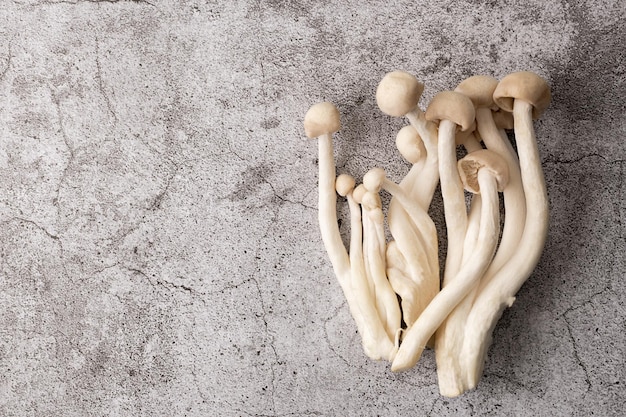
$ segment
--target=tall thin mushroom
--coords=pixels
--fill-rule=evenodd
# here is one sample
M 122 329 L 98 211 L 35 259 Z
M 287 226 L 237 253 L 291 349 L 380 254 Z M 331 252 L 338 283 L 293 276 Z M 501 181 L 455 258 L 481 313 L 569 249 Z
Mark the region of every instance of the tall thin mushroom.
M 480 379 L 493 330 L 504 309 L 511 306 L 515 299 L 515 294 L 530 275 L 539 261 L 546 237 L 548 226 L 548 206 L 547 193 L 532 120 L 539 117 L 550 103 L 551 96 L 549 87 L 545 80 L 532 72 L 519 72 L 508 75 L 501 80 L 494 93 L 494 100 L 501 109 L 514 113 L 514 128 L 520 164 L 522 182 L 526 200 L 526 219 L 521 239 L 515 253 L 492 279 L 480 285 L 478 295 L 468 318 L 462 357 L 464 361 L 463 368 L 467 370 L 466 381 L 468 389 L 474 388 Z
M 391 233 L 395 240 L 393 246 L 387 250 L 388 268 L 388 276 L 393 288 L 401 298 L 403 319 L 409 328 L 439 289 L 439 269 L 437 247 L 430 251 L 426 249 L 423 236 L 399 201 L 397 197 L 393 196 L 390 202 L 388 213 L 388 222 Z M 402 128 L 398 133 L 396 139 L 396 145 L 401 154 L 412 166 L 409 172 L 399 185 L 405 193 L 410 194 L 414 188 L 419 187 L 421 175 L 426 162 L 426 151 L 422 140 L 413 126 L 409 125 Z
M 509 184 L 503 194 L 506 215 L 501 239 L 495 256 L 485 273 L 483 280 L 489 280 L 515 252 L 523 231 L 526 212 L 526 205 L 522 186 L 518 159 L 508 139 L 502 137 L 492 115 L 497 106 L 492 98 L 499 81 L 492 77 L 479 75 L 468 78 L 459 84 L 455 90 L 467 96 L 475 106 L 477 129 L 487 148 L 496 153 L 505 160 L 509 168 Z M 436 344 L 437 369 L 441 394 L 454 397 L 465 391 L 464 380 L 459 362 L 461 355 L 467 318 L 479 288 L 475 288 L 459 305 L 437 331 Z M 463 259 L 466 260 L 466 252 L 472 248 L 472 231 L 477 229 L 476 221 L 470 221 L 464 247 Z M 471 205 L 480 204 L 479 196 L 475 195 Z
M 377 87 L 376 96 L 377 103 L 382 112 L 393 117 L 407 117 L 413 129 L 405 128 L 399 132 L 408 140 L 420 138 L 426 151 L 426 160 L 418 166 L 414 165 L 402 184 L 412 198 L 426 211 L 430 205 L 439 177 L 437 165 L 437 135 L 435 126 L 424 118 L 424 114 L 417 106 L 424 87 L 413 75 L 402 71 L 395 71 L 385 75 Z M 439 288 L 439 264 L 437 252 L 432 253 L 410 242 L 420 239 L 418 229 L 411 221 L 408 215 L 398 203 L 397 198 L 393 197 L 390 202 L 388 212 L 388 222 L 391 233 L 397 243 L 397 247 L 408 264 L 411 279 L 420 289 L 421 295 L 413 299 L 421 301 L 412 311 L 416 316 L 422 311 L 420 305 L 428 302 Z M 415 317 L 406 317 L 405 322 L 409 326 Z M 423 254 L 427 255 L 425 260 L 418 256 Z
M 474 76 L 465 80 L 458 85 L 456 90 L 468 96 L 475 105 L 477 129 L 487 148 L 493 151 L 502 157 L 509 167 L 510 175 L 510 184 L 503 196 L 506 216 L 501 239 L 496 255 L 489 268 L 487 275 L 495 274 L 514 253 L 522 235 L 526 212 L 526 205 L 522 185 L 518 158 L 509 140 L 504 140 L 494 120 L 493 111 L 497 106 L 493 99 L 493 94 L 498 84 L 496 78 L 485 76 Z
M 444 286 L 459 270 L 462 258 L 463 244 L 467 227 L 467 214 L 463 189 L 457 168 L 456 149 L 455 137 L 458 130 L 467 132 L 473 124 L 475 119 L 475 112 L 474 107 L 470 99 L 460 93 L 449 91 L 439 93 L 433 98 L 426 111 L 426 119 L 439 124 L 438 137 L 439 174 L 441 181 L 441 188 L 444 204 L 444 209 L 447 231 L 447 240 L 448 244 L 443 283 Z
M 343 244 L 337 222 L 336 203 L 336 179 L 332 140 L 332 134 L 340 130 L 339 112 L 333 104 L 328 102 L 323 102 L 313 105 L 307 112 L 304 119 L 304 128 L 306 136 L 310 138 L 318 138 L 319 154 L 319 184 L 318 217 L 322 239 L 337 278 L 346 299 L 350 312 L 356 323 L 359 331 L 364 335 L 366 334 L 366 323 L 370 320 L 374 320 L 378 316 L 372 317 L 364 316 L 362 306 L 368 304 L 362 293 L 354 292 L 352 285 L 352 270 L 348 254 Z M 366 353 L 373 359 L 381 359 L 381 356 L 390 361 L 394 354 L 384 355 L 377 353 L 393 351 L 393 344 L 389 343 L 392 347 L 364 346 Z M 380 337 L 371 336 L 378 340 L 386 340 Z M 368 341 L 370 336 L 365 336 L 364 343 Z
M 379 316 L 387 334 L 391 340 L 396 340 L 398 332 L 401 327 L 401 313 L 396 294 L 390 284 L 386 274 L 386 242 L 384 230 L 384 218 L 381 201 L 377 191 L 368 190 L 363 196 L 361 204 L 363 211 L 364 224 L 364 244 L 366 269 L 374 285 L 375 301 Z M 364 183 L 367 190 L 367 185 Z
M 463 172 L 463 181 L 465 188 L 474 193 L 480 192 L 482 197 L 480 227 L 476 246 L 472 255 L 467 260 L 449 284 L 442 289 L 426 308 L 411 328 L 407 330 L 402 343 L 392 364 L 392 371 L 403 371 L 413 366 L 419 359 L 428 340 L 450 313 L 467 295 L 478 283 L 494 254 L 499 235 L 499 207 L 498 192 L 506 187 L 508 172 L 506 164 L 495 153 L 486 150 L 470 153 L 458 163 L 459 170 Z

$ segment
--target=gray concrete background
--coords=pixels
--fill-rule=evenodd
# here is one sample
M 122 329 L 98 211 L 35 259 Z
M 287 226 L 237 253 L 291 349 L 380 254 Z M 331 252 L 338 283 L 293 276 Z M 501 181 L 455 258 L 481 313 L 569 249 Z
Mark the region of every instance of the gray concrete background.
M 626 5 L 619 1 L 339 1 L 5 0 L 0 7 L 0 416 L 83 416 L 530 415 L 622 415 L 626 397 L 625 214 Z M 409 169 L 394 149 L 393 138 L 404 122 L 380 114 L 373 93 L 384 73 L 396 69 L 408 70 L 427 83 L 423 103 L 471 74 L 502 76 L 516 70 L 533 70 L 548 79 L 555 99 L 537 126 L 551 204 L 551 229 L 542 261 L 498 325 L 480 388 L 452 401 L 438 396 L 434 355 L 428 351 L 415 369 L 399 375 L 366 358 L 320 240 L 316 215 L 316 143 L 303 139 L 302 117 L 311 104 L 325 99 L 338 104 L 345 129 L 336 137 L 338 169 L 361 177 L 370 167 L 384 166 L 397 181 Z M 434 217 L 440 222 L 440 199 L 435 202 Z

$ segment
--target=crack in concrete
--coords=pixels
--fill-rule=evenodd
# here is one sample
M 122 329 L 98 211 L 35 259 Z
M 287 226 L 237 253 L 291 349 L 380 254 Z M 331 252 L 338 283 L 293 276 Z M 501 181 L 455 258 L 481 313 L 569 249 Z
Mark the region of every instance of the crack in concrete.
M 574 353 L 574 357 L 577 363 L 583 371 L 585 376 L 585 383 L 587 388 L 583 396 L 587 394 L 591 389 L 592 385 L 589 377 L 589 373 L 578 352 L 578 347 L 572 331 L 571 325 L 569 321 L 565 315 L 563 317 L 567 327 L 568 335 L 569 335 Z
M 63 118 L 60 106 L 60 101 L 51 89 L 50 92 L 52 101 L 55 106 L 60 129 L 64 143 L 66 145 L 69 156 L 68 160 L 63 170 L 55 192 L 56 196 L 53 200 L 53 204 L 57 209 L 58 214 L 60 217 L 60 209 L 59 205 L 61 189 L 69 174 L 70 170 L 75 158 L 76 148 L 75 150 L 69 139 L 64 126 Z
M 351 367 L 351 364 L 340 354 L 335 349 L 333 345 L 330 340 L 327 327 L 328 322 L 332 320 L 337 317 L 340 311 L 344 308 L 347 303 L 345 298 L 341 305 L 334 309 L 333 313 L 327 319 L 323 320 L 324 337 L 327 344 L 330 350 L 338 357 L 344 362 L 347 367 Z M 359 334 L 359 339 L 361 336 Z
M 606 164 L 621 164 L 626 160 L 622 159 L 610 160 L 606 157 L 600 154 L 595 153 L 587 154 L 574 159 L 568 160 L 564 159 L 560 159 L 552 155 L 548 156 L 541 164 L 574 164 L 582 161 L 589 158 L 599 158 Z
M 64 121 L 60 106 L 60 99 L 53 94 L 55 93 L 51 90 L 52 103 L 54 103 L 56 111 L 60 129 L 62 136 L 64 142 L 70 155 L 70 161 L 68 164 L 74 159 L 76 150 L 70 140 L 65 129 Z
M 97 36 L 95 38 L 95 52 L 96 74 L 95 76 L 97 81 L 99 90 L 103 97 L 105 101 L 106 106 L 109 112 L 112 116 L 116 124 L 118 122 L 118 118 L 113 108 L 112 103 L 108 95 L 105 90 L 104 82 L 102 76 L 102 70 L 99 56 L 100 54 L 99 40 Z
M 231 284 L 224 287 L 218 290 L 214 290 L 206 293 L 209 295 L 221 294 L 229 290 L 232 290 L 237 289 L 241 286 L 250 282 L 254 279 L 252 278 L 248 278 L 235 284 Z
M 169 190 L 171 183 L 179 170 L 179 166 L 176 166 L 173 173 L 167 178 L 165 186 L 154 198 L 152 202 L 147 209 L 149 211 L 155 211 L 161 209 L 161 204 L 165 196 Z
M 604 288 L 597 292 L 591 295 L 589 298 L 578 305 L 567 308 L 564 312 L 559 315 L 566 318 L 566 315 L 573 311 L 577 310 L 591 303 L 595 298 L 600 296 L 607 292 L 614 292 L 609 281 Z
M 17 221 L 30 224 L 34 226 L 38 229 L 44 232 L 47 236 L 56 241 L 60 241 L 60 240 L 59 236 L 52 233 L 47 230 L 47 229 L 40 225 L 36 222 L 35 221 L 19 217 L 16 216 L 7 220 L 2 221 L 2 225 L 3 224 L 9 223 L 13 221 Z
M 9 42 L 8 47 L 8 54 L 5 66 L 3 69 L 0 73 L 0 80 L 4 79 L 5 76 L 8 72 L 11 66 L 12 62 L 12 42 Z
M 184 292 L 191 296 L 196 296 L 202 303 L 206 305 L 206 300 L 201 297 L 207 294 L 198 291 L 191 287 L 187 286 L 183 284 L 176 284 L 169 281 L 162 280 L 157 278 L 152 279 L 148 274 L 141 270 L 137 268 L 130 267 L 125 265 L 120 265 L 120 267 L 138 275 L 142 276 L 156 291 L 158 286 L 159 287 L 166 289 L 171 292 L 175 290 Z
M 270 364 L 271 381 L 270 382 L 271 387 L 270 400 L 271 410 L 275 415 L 276 409 L 275 397 L 276 391 L 276 387 L 275 382 L 276 378 L 274 364 L 278 362 L 278 355 L 274 344 L 275 340 L 274 336 L 270 331 L 267 319 L 268 312 L 267 311 L 259 283 L 256 277 L 252 277 L 250 281 L 254 282 L 259 296 L 260 305 L 263 313 L 260 318 L 263 320 L 266 338 L 267 338 L 269 345 L 273 352 L 274 360 Z
M 275 340 L 274 336 L 270 330 L 267 318 L 268 314 L 269 314 L 263 298 L 263 295 L 259 281 L 256 276 L 261 273 L 260 266 L 260 260 L 261 242 L 270 235 L 270 231 L 274 225 L 279 213 L 279 207 L 276 207 L 273 213 L 273 217 L 270 221 L 263 235 L 258 239 L 254 258 L 255 260 L 255 266 L 253 274 L 248 281 L 253 281 L 257 290 L 262 313 L 260 317 L 263 321 L 266 339 L 273 353 L 274 359 L 269 365 L 270 366 L 271 382 L 270 403 L 272 414 L 276 415 L 276 404 L 275 400 L 276 388 L 276 383 L 275 364 L 279 362 L 279 357 L 275 345 L 274 346 Z

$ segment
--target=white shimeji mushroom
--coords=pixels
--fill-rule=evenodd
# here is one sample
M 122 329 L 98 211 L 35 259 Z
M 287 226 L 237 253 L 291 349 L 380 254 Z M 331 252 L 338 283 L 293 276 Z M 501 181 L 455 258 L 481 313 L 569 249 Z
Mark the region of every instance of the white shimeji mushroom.
M 387 257 L 391 262 L 388 272 L 389 279 L 395 291 L 401 297 L 402 313 L 406 325 L 410 327 L 434 295 L 439 291 L 439 271 L 437 247 L 431 248 L 429 253 L 423 242 L 424 237 L 396 196 L 393 196 L 389 204 L 388 221 L 390 231 L 395 240 L 394 247 L 388 250 Z M 422 171 L 426 162 L 426 151 L 422 140 L 413 126 L 409 125 L 402 128 L 398 133 L 396 139 L 396 146 L 404 158 L 413 166 L 399 185 L 405 195 L 404 199 L 414 201 L 423 210 L 424 205 L 428 205 L 430 197 L 420 189 Z M 421 201 L 412 196 L 422 196 Z
M 504 309 L 511 306 L 515 299 L 515 294 L 530 275 L 538 262 L 546 239 L 548 224 L 548 203 L 545 182 L 538 151 L 532 120 L 539 117 L 548 105 L 551 99 L 550 89 L 545 80 L 532 72 L 518 72 L 506 76 L 499 83 L 493 95 L 494 100 L 501 109 L 513 113 L 515 134 L 521 172 L 522 183 L 526 201 L 526 218 L 521 239 L 514 254 L 489 281 L 481 282 L 472 310 L 467 320 L 466 335 L 462 351 L 463 368 L 467 371 L 466 384 L 468 389 L 475 388 L 480 378 L 493 330 Z
M 376 296 L 374 292 L 374 288 L 370 286 L 366 273 L 362 239 L 363 235 L 361 210 L 359 205 L 362 197 L 359 195 L 359 203 L 355 200 L 353 193 L 355 189 L 355 179 L 351 176 L 343 174 L 336 179 L 336 189 L 338 194 L 346 198 L 349 205 L 351 222 L 350 249 L 349 255 L 351 270 L 350 286 L 356 301 L 360 315 L 361 323 L 358 329 L 361 334 L 363 348 L 367 356 L 375 360 L 384 359 L 391 360 L 396 350 L 391 338 L 387 335 L 376 306 Z
M 418 232 L 407 236 L 413 239 L 413 247 L 419 251 L 420 258 L 418 260 L 420 265 L 425 265 L 428 270 L 428 275 L 422 277 L 422 281 L 416 282 L 420 292 L 412 299 L 414 303 L 410 310 L 414 316 L 405 315 L 405 322 L 410 327 L 420 313 L 437 293 L 439 288 L 438 276 L 438 245 L 435 225 L 424 209 L 415 201 L 411 199 L 406 191 L 400 186 L 386 178 L 385 171 L 379 168 L 374 168 L 365 175 L 363 181 L 366 188 L 377 192 L 382 189 L 390 193 L 396 200 L 402 210 L 408 217 L 403 217 L 396 220 L 392 217 L 392 213 L 388 214 L 388 221 L 400 228 L 397 235 L 405 237 L 400 231 L 410 231 L 414 226 Z M 400 243 L 396 239 L 398 246 L 400 250 Z M 405 245 L 412 242 L 403 242 Z M 434 268 L 437 268 L 436 272 L 433 273 Z M 412 273 L 411 278 L 415 278 Z
M 486 275 L 496 273 L 515 251 L 520 240 L 523 229 L 520 225 L 524 224 L 526 208 L 525 199 L 521 183 L 521 177 L 518 158 L 509 140 L 502 137 L 501 133 L 494 120 L 493 111 L 497 106 L 493 99 L 493 94 L 498 84 L 497 79 L 487 76 L 473 76 L 460 83 L 457 90 L 470 98 L 476 107 L 476 118 L 477 128 L 487 148 L 493 151 L 502 157 L 509 167 L 510 175 L 510 185 L 504 195 L 504 201 L 506 217 L 501 240 L 495 257 Z
M 366 271 L 369 278 L 373 284 L 375 299 L 375 303 L 380 319 L 388 337 L 395 342 L 401 327 L 401 315 L 400 308 L 396 294 L 390 284 L 386 274 L 386 242 L 384 228 L 384 218 L 381 201 L 378 193 L 369 190 L 362 196 L 362 201 L 364 236 L 363 243 L 364 247 Z
M 480 377 L 493 330 L 503 310 L 514 302 L 516 293 L 537 264 L 546 238 L 548 218 L 547 196 L 532 121 L 540 115 L 550 102 L 550 92 L 546 82 L 535 74 L 524 72 L 509 75 L 500 82 L 487 76 L 469 77 L 453 91 L 437 94 L 424 114 L 417 106 L 424 86 L 407 72 L 397 71 L 386 75 L 377 87 L 376 98 L 379 108 L 388 115 L 407 118 L 411 124 L 398 133 L 396 144 L 401 153 L 413 166 L 399 185 L 387 179 L 384 170 L 376 168 L 366 174 L 361 185 L 356 188 L 354 178 L 342 174 L 336 179 L 331 135 L 339 129 L 338 110 L 331 103 L 320 103 L 309 109 L 304 122 L 307 136 L 319 138 L 319 221 L 323 241 L 361 336 L 364 350 L 370 358 L 391 360 L 393 371 L 407 370 L 417 362 L 428 342 L 435 339 L 440 393 L 446 396 L 456 396 L 476 386 Z M 436 228 L 427 213 L 439 178 L 441 183 L 448 237 L 448 248 L 442 288 L 440 292 Z M 335 191 L 347 199 L 350 209 L 350 251 L 343 246 L 337 222 Z M 390 233 L 395 240 L 386 243 L 383 212 L 379 192 L 384 189 L 392 195 L 387 213 Z M 503 192 L 505 215 L 502 236 L 498 246 L 500 219 L 498 190 Z M 519 158 L 503 130 L 514 128 Z M 456 163 L 456 148 L 462 144 L 468 154 Z M 473 194 L 468 215 L 463 188 Z M 400 328 L 402 318 L 407 325 L 405 332 Z
M 441 191 L 443 196 L 445 217 L 447 228 L 447 238 L 448 244 L 443 283 L 445 285 L 448 280 L 455 276 L 460 266 L 462 256 L 463 244 L 467 227 L 467 214 L 463 189 L 457 168 L 456 149 L 455 137 L 458 130 L 467 131 L 472 127 L 475 117 L 475 111 L 471 100 L 460 93 L 449 91 L 439 92 L 433 99 L 426 110 L 426 119 L 439 123 L 438 139 L 439 174 L 441 181 Z
M 496 153 L 505 160 L 509 168 L 509 184 L 503 194 L 506 217 L 501 240 L 494 258 L 486 272 L 483 280 L 489 280 L 515 252 L 521 236 L 525 219 L 526 205 L 521 182 L 519 163 L 513 147 L 506 137 L 502 136 L 494 121 L 493 112 L 497 108 L 492 97 L 498 83 L 495 78 L 487 76 L 473 76 L 460 83 L 455 90 L 467 96 L 475 106 L 477 129 L 487 148 Z M 440 391 L 442 395 L 455 396 L 465 391 L 462 371 L 459 364 L 467 318 L 471 310 L 478 287 L 476 288 L 457 307 L 437 331 L 436 342 L 436 352 Z M 465 253 L 475 244 L 472 238 L 478 229 L 477 221 L 473 219 L 468 222 L 468 228 L 463 251 L 463 259 L 466 259 Z M 480 204 L 480 198 L 477 194 L 472 201 L 472 215 L 476 206 Z
M 359 288 L 353 291 L 353 281 L 354 269 L 358 269 L 358 265 L 351 267 L 350 259 L 341 239 L 337 222 L 336 203 L 336 185 L 335 168 L 332 141 L 332 134 L 338 131 L 340 127 L 339 112 L 332 103 L 324 102 L 313 105 L 305 115 L 304 124 L 305 134 L 310 138 L 318 138 L 319 154 L 319 184 L 318 217 L 322 239 L 337 278 L 348 304 L 349 309 L 361 333 L 365 351 L 368 356 L 377 360 L 383 358 L 390 360 L 395 352 L 395 348 L 392 342 L 370 330 L 377 330 L 376 326 L 371 324 L 379 317 L 375 314 L 373 316 L 366 313 L 372 313 L 365 307 L 372 303 L 372 299 L 367 298 L 368 293 Z
M 508 178 L 508 169 L 505 162 L 495 154 L 487 150 L 480 150 L 469 154 L 458 163 L 458 169 L 462 172 L 463 184 L 468 191 L 481 194 L 482 198 L 480 222 L 480 228 L 473 253 L 469 255 L 455 277 L 440 291 L 426 308 L 411 328 L 406 331 L 403 341 L 392 364 L 392 371 L 402 371 L 408 369 L 417 363 L 427 342 L 444 320 L 478 283 L 494 254 L 499 235 L 499 208 L 498 191 L 505 189 Z
M 384 113 L 393 117 L 406 117 L 420 136 L 426 149 L 427 157 L 419 179 L 419 187 L 415 187 L 411 192 L 412 198 L 416 199 L 426 211 L 429 207 L 439 179 L 437 152 L 437 130 L 434 124 L 425 119 L 425 115 L 419 107 L 418 103 L 424 88 L 423 84 L 418 81 L 413 75 L 402 71 L 394 71 L 385 75 L 377 87 L 376 98 L 378 106 Z
M 413 166 L 401 184 L 408 194 L 410 199 L 416 202 L 424 211 L 428 211 L 439 177 L 437 162 L 437 137 L 436 127 L 425 119 L 423 112 L 417 107 L 424 86 L 413 75 L 400 71 L 396 71 L 387 74 L 379 83 L 376 94 L 377 103 L 382 112 L 394 117 L 407 117 L 412 126 L 401 129 L 396 139 L 397 147 L 403 155 Z M 398 251 L 402 255 L 408 268 L 405 272 L 415 285 L 402 287 L 406 290 L 411 288 L 419 293 L 402 298 L 408 304 L 408 298 L 418 303 L 405 311 L 410 311 L 410 315 L 404 314 L 405 323 L 410 326 L 425 306 L 439 289 L 439 266 L 436 245 L 434 252 L 414 243 L 429 236 L 420 236 L 419 228 L 413 222 L 394 196 L 390 202 L 388 213 L 388 222 L 390 231 L 396 242 Z M 422 146 L 426 151 L 426 158 L 421 151 Z

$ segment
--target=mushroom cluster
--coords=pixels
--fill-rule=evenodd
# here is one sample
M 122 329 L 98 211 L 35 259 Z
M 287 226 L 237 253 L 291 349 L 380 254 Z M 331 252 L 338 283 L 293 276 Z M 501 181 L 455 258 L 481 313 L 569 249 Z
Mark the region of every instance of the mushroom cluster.
M 425 347 L 434 347 L 440 391 L 443 396 L 454 397 L 476 387 L 481 375 L 494 328 L 504 309 L 513 305 L 515 295 L 537 264 L 546 238 L 548 223 L 548 202 L 533 124 L 551 102 L 550 88 L 544 79 L 531 72 L 511 73 L 499 81 L 489 76 L 473 76 L 460 83 L 455 90 L 436 94 L 424 112 L 417 106 L 425 86 L 410 74 L 397 70 L 386 75 L 377 87 L 376 100 L 381 112 L 394 117 L 406 117 L 409 123 L 398 132 L 395 146 L 412 167 L 400 183 L 393 182 L 380 167 L 370 170 L 358 185 L 353 177 L 346 174 L 336 175 L 331 136 L 340 130 L 339 110 L 329 102 L 314 104 L 305 115 L 304 128 L 308 138 L 319 138 L 319 220 L 322 239 L 358 330 L 366 356 L 373 359 L 390 361 L 392 371 L 404 371 L 416 365 Z M 443 199 L 447 236 L 444 272 L 440 278 L 438 238 L 435 225 L 428 213 L 430 204 L 439 183 Z M 350 212 L 350 232 L 349 251 L 343 244 L 337 220 L 337 194 L 346 198 Z M 386 239 L 385 219 L 380 195 L 381 191 L 391 194 L 386 221 L 391 240 Z M 503 199 L 505 215 L 501 231 L 499 192 Z M 514 130 L 517 153 L 512 145 L 505 130 Z M 457 161 L 457 146 L 463 146 L 467 156 Z M 473 195 L 466 205 L 465 191 Z

